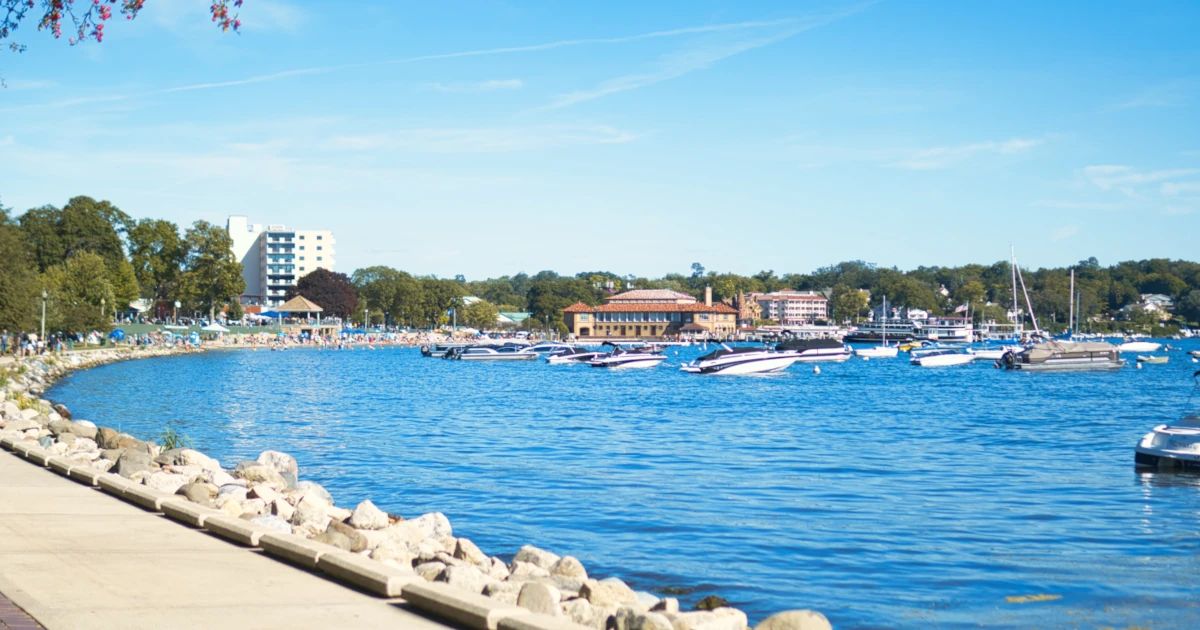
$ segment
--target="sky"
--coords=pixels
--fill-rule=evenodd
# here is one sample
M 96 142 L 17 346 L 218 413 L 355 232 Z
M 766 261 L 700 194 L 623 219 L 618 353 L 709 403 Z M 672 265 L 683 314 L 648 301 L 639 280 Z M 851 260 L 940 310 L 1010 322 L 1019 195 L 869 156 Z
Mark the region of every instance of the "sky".
M 70 47 L 27 24 L 15 34 L 27 52 L 0 54 L 0 203 L 17 212 L 83 195 L 109 200 L 134 217 L 162 217 L 186 226 L 199 219 L 221 224 L 233 213 L 255 222 L 335 232 L 337 271 L 384 264 L 414 273 L 481 278 L 549 269 L 566 274 L 598 270 L 642 276 L 689 272 L 694 261 L 715 272 L 806 272 L 847 259 L 903 268 L 1005 261 L 1012 243 L 1023 267 L 1064 266 L 1094 255 L 1104 264 L 1155 257 L 1200 259 L 1200 2 L 717 2 L 320 2 L 245 0 L 240 34 L 222 33 L 209 20 L 206 0 L 150 0 L 135 21 L 113 20 L 103 42 Z

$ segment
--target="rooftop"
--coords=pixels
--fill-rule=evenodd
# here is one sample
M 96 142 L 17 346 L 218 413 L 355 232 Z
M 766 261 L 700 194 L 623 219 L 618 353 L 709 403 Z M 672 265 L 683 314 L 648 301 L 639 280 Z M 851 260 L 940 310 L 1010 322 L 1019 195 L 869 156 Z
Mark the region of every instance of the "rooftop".
M 652 302 L 636 303 L 612 303 L 595 306 L 589 306 L 581 301 L 564 309 L 564 313 L 620 312 L 690 312 L 723 313 L 738 314 L 738 310 L 724 303 L 715 303 L 711 306 L 696 302 L 686 303 L 656 303 Z
M 607 297 L 605 301 L 647 301 L 668 300 L 672 301 L 683 300 L 687 300 L 695 302 L 696 298 L 688 294 L 666 289 L 636 289 Z

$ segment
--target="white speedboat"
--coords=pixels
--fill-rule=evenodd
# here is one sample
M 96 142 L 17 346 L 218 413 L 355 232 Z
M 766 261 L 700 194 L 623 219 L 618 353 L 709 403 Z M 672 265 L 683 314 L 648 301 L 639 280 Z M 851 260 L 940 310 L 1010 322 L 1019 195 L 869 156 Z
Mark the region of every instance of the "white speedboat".
M 512 345 L 502 346 L 472 346 L 464 348 L 452 349 L 442 358 L 457 360 L 472 361 L 526 361 L 541 358 L 538 353 L 529 351 L 527 347 Z
M 793 339 L 778 343 L 775 348 L 777 352 L 795 355 L 797 362 L 836 361 L 844 361 L 850 358 L 852 352 L 851 348 L 842 342 L 835 339 Z
M 656 367 L 664 361 L 666 357 L 661 354 L 662 350 L 653 346 L 645 346 L 633 348 L 625 348 L 608 342 L 604 344 L 612 347 L 612 351 L 599 355 L 587 363 L 593 367 L 615 369 L 651 368 Z
M 573 349 L 573 346 L 564 343 L 544 341 L 528 347 L 526 350 L 541 355 L 549 355 L 559 353 Z
M 1081 342 L 1051 341 L 1032 345 L 1019 351 L 1011 350 L 1002 356 L 995 364 L 996 368 L 1003 367 L 1009 370 L 1034 371 L 1091 371 L 1120 369 L 1126 362 L 1120 358 L 1116 347 L 1106 342 Z
M 608 353 L 576 347 L 570 347 L 565 350 L 557 352 L 545 357 L 547 363 L 553 365 L 578 365 L 585 364 L 598 357 L 604 356 Z
M 1158 351 L 1162 344 L 1152 342 L 1140 341 L 1128 341 L 1117 346 L 1117 351 L 1124 353 L 1150 353 Z
M 975 360 L 974 356 L 969 354 L 950 349 L 944 349 L 924 354 L 920 356 L 915 356 L 911 359 L 911 363 L 923 367 L 944 367 L 962 365 L 970 363 Z
M 722 343 L 721 348 L 698 358 L 682 366 L 681 371 L 700 374 L 727 375 L 766 373 L 782 371 L 797 361 L 799 355 L 758 347 L 743 347 L 731 348 Z
M 1135 468 L 1166 472 L 1184 470 L 1200 471 L 1200 415 L 1192 413 L 1187 415 L 1171 424 L 1158 425 L 1141 439 L 1135 449 Z M 1193 374 L 1193 380 L 1200 376 L 1200 371 Z
M 894 346 L 886 346 L 880 345 L 867 348 L 858 348 L 854 349 L 854 354 L 861 357 L 868 358 L 893 358 L 898 356 L 898 348 Z
M 970 348 L 965 351 L 977 360 L 991 360 L 993 361 L 1001 359 L 1009 350 L 1008 348 L 1000 348 L 987 347 L 983 348 Z

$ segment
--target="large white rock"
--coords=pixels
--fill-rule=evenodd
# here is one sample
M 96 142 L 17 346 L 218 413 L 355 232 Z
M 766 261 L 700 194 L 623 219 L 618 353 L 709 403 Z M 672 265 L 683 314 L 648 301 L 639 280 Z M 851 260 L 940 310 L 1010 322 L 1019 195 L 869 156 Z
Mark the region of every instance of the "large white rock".
M 510 573 L 510 579 L 530 581 L 539 578 L 547 578 L 551 576 L 548 571 L 532 563 L 516 560 L 509 565 Z
M 583 565 L 577 558 L 568 555 L 561 558 L 548 569 L 552 575 L 579 578 L 585 580 L 587 579 L 587 573 Z
M 531 545 L 525 545 L 519 549 L 513 560 L 530 563 L 548 571 L 552 566 L 560 560 L 560 556 L 553 553 L 536 547 Z
M 474 594 L 482 594 L 485 586 L 494 581 L 475 566 L 448 566 L 434 579 Z
M 189 477 L 185 475 L 165 472 L 155 472 L 145 476 L 142 480 L 143 484 L 152 489 L 161 491 L 169 494 L 173 494 L 181 487 L 189 481 Z
M 378 543 L 371 551 L 371 555 L 372 559 L 383 561 L 388 559 L 393 560 L 405 566 L 412 567 L 412 562 L 415 558 L 412 552 L 404 542 L 389 538 Z M 370 546 L 370 537 L 366 531 L 363 536 L 368 536 L 368 546 Z
M 561 605 L 564 614 L 577 623 L 598 630 L 608 630 L 608 619 L 616 613 L 617 607 L 592 606 L 586 599 L 571 599 Z
M 437 538 L 442 538 L 452 536 L 453 532 L 450 522 L 446 516 L 439 512 L 435 512 L 422 515 L 407 522 L 412 526 L 417 528 L 423 532 L 426 537 Z
M 300 505 L 296 509 L 290 522 L 293 526 L 293 532 L 310 537 L 325 531 L 331 519 L 322 508 L 318 507 Z
M 522 607 L 535 613 L 545 614 L 553 616 L 562 616 L 562 611 L 560 607 L 561 593 L 554 587 L 544 584 L 533 582 L 529 582 L 524 584 L 519 593 L 517 604 Z M 669 625 L 666 630 L 670 630 Z
M 256 460 L 259 463 L 269 467 L 280 473 L 289 473 L 294 476 L 298 476 L 298 465 L 294 457 L 282 452 L 269 450 L 261 453 Z
M 411 521 L 402 521 L 389 525 L 385 531 L 394 539 L 408 543 L 417 543 L 427 539 L 427 536 L 421 528 L 413 525 Z
M 637 604 L 638 600 L 635 592 L 622 582 L 602 582 L 594 580 L 587 580 L 580 590 L 580 596 L 594 606 L 609 607 Z
M 457 539 L 453 555 L 457 559 L 464 560 L 472 564 L 479 565 L 487 562 L 490 571 L 490 561 L 487 555 L 482 552 L 473 542 L 463 536 Z
M 290 522 L 294 514 L 295 509 L 292 505 L 282 498 L 278 498 L 270 503 L 270 510 L 272 514 L 278 516 L 286 521 Z
M 220 469 L 212 469 L 205 472 L 207 482 L 220 487 L 228 485 L 245 485 L 244 480 L 237 479 L 225 471 Z
M 727 607 L 722 607 L 707 611 L 697 611 L 672 614 L 670 618 L 676 630 L 745 630 L 747 626 L 747 617 L 742 611 Z
M 817 611 L 807 610 L 793 610 L 778 613 L 764 620 L 755 626 L 755 630 L 832 630 L 832 626 L 826 617 Z
M 371 501 L 367 500 L 357 505 L 349 517 L 349 524 L 356 529 L 373 530 L 381 530 L 389 527 L 389 521 L 388 514 L 376 507 Z
M 519 582 L 493 582 L 484 587 L 483 594 L 501 603 L 516 606 L 520 592 L 525 583 Z

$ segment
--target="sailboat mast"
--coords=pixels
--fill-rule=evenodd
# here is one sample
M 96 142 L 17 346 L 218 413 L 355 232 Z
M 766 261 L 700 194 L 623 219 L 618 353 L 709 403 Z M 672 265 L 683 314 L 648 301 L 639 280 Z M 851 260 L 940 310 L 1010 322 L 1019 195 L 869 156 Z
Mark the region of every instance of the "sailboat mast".
M 1010 243 L 1010 251 L 1011 261 L 1010 265 L 1012 274 L 1012 302 L 1014 331 L 1015 329 L 1015 325 L 1019 319 L 1018 314 L 1017 281 L 1016 268 L 1015 249 Z
M 1070 301 L 1070 311 L 1068 323 L 1070 332 L 1074 333 L 1075 311 L 1075 300 L 1073 299 L 1075 294 L 1075 272 L 1073 268 L 1071 271 L 1070 288 L 1070 295 L 1072 299 Z
M 1036 316 L 1033 309 L 1026 285 L 1023 280 L 1023 275 L 1017 266 L 1014 252 L 1014 267 L 1023 292 L 1032 323 L 1034 327 L 1034 332 L 1040 335 L 1040 329 L 1037 323 Z
M 883 297 L 883 320 L 882 341 L 882 345 L 886 347 L 887 345 L 886 335 L 887 325 L 887 303 L 886 294 Z

